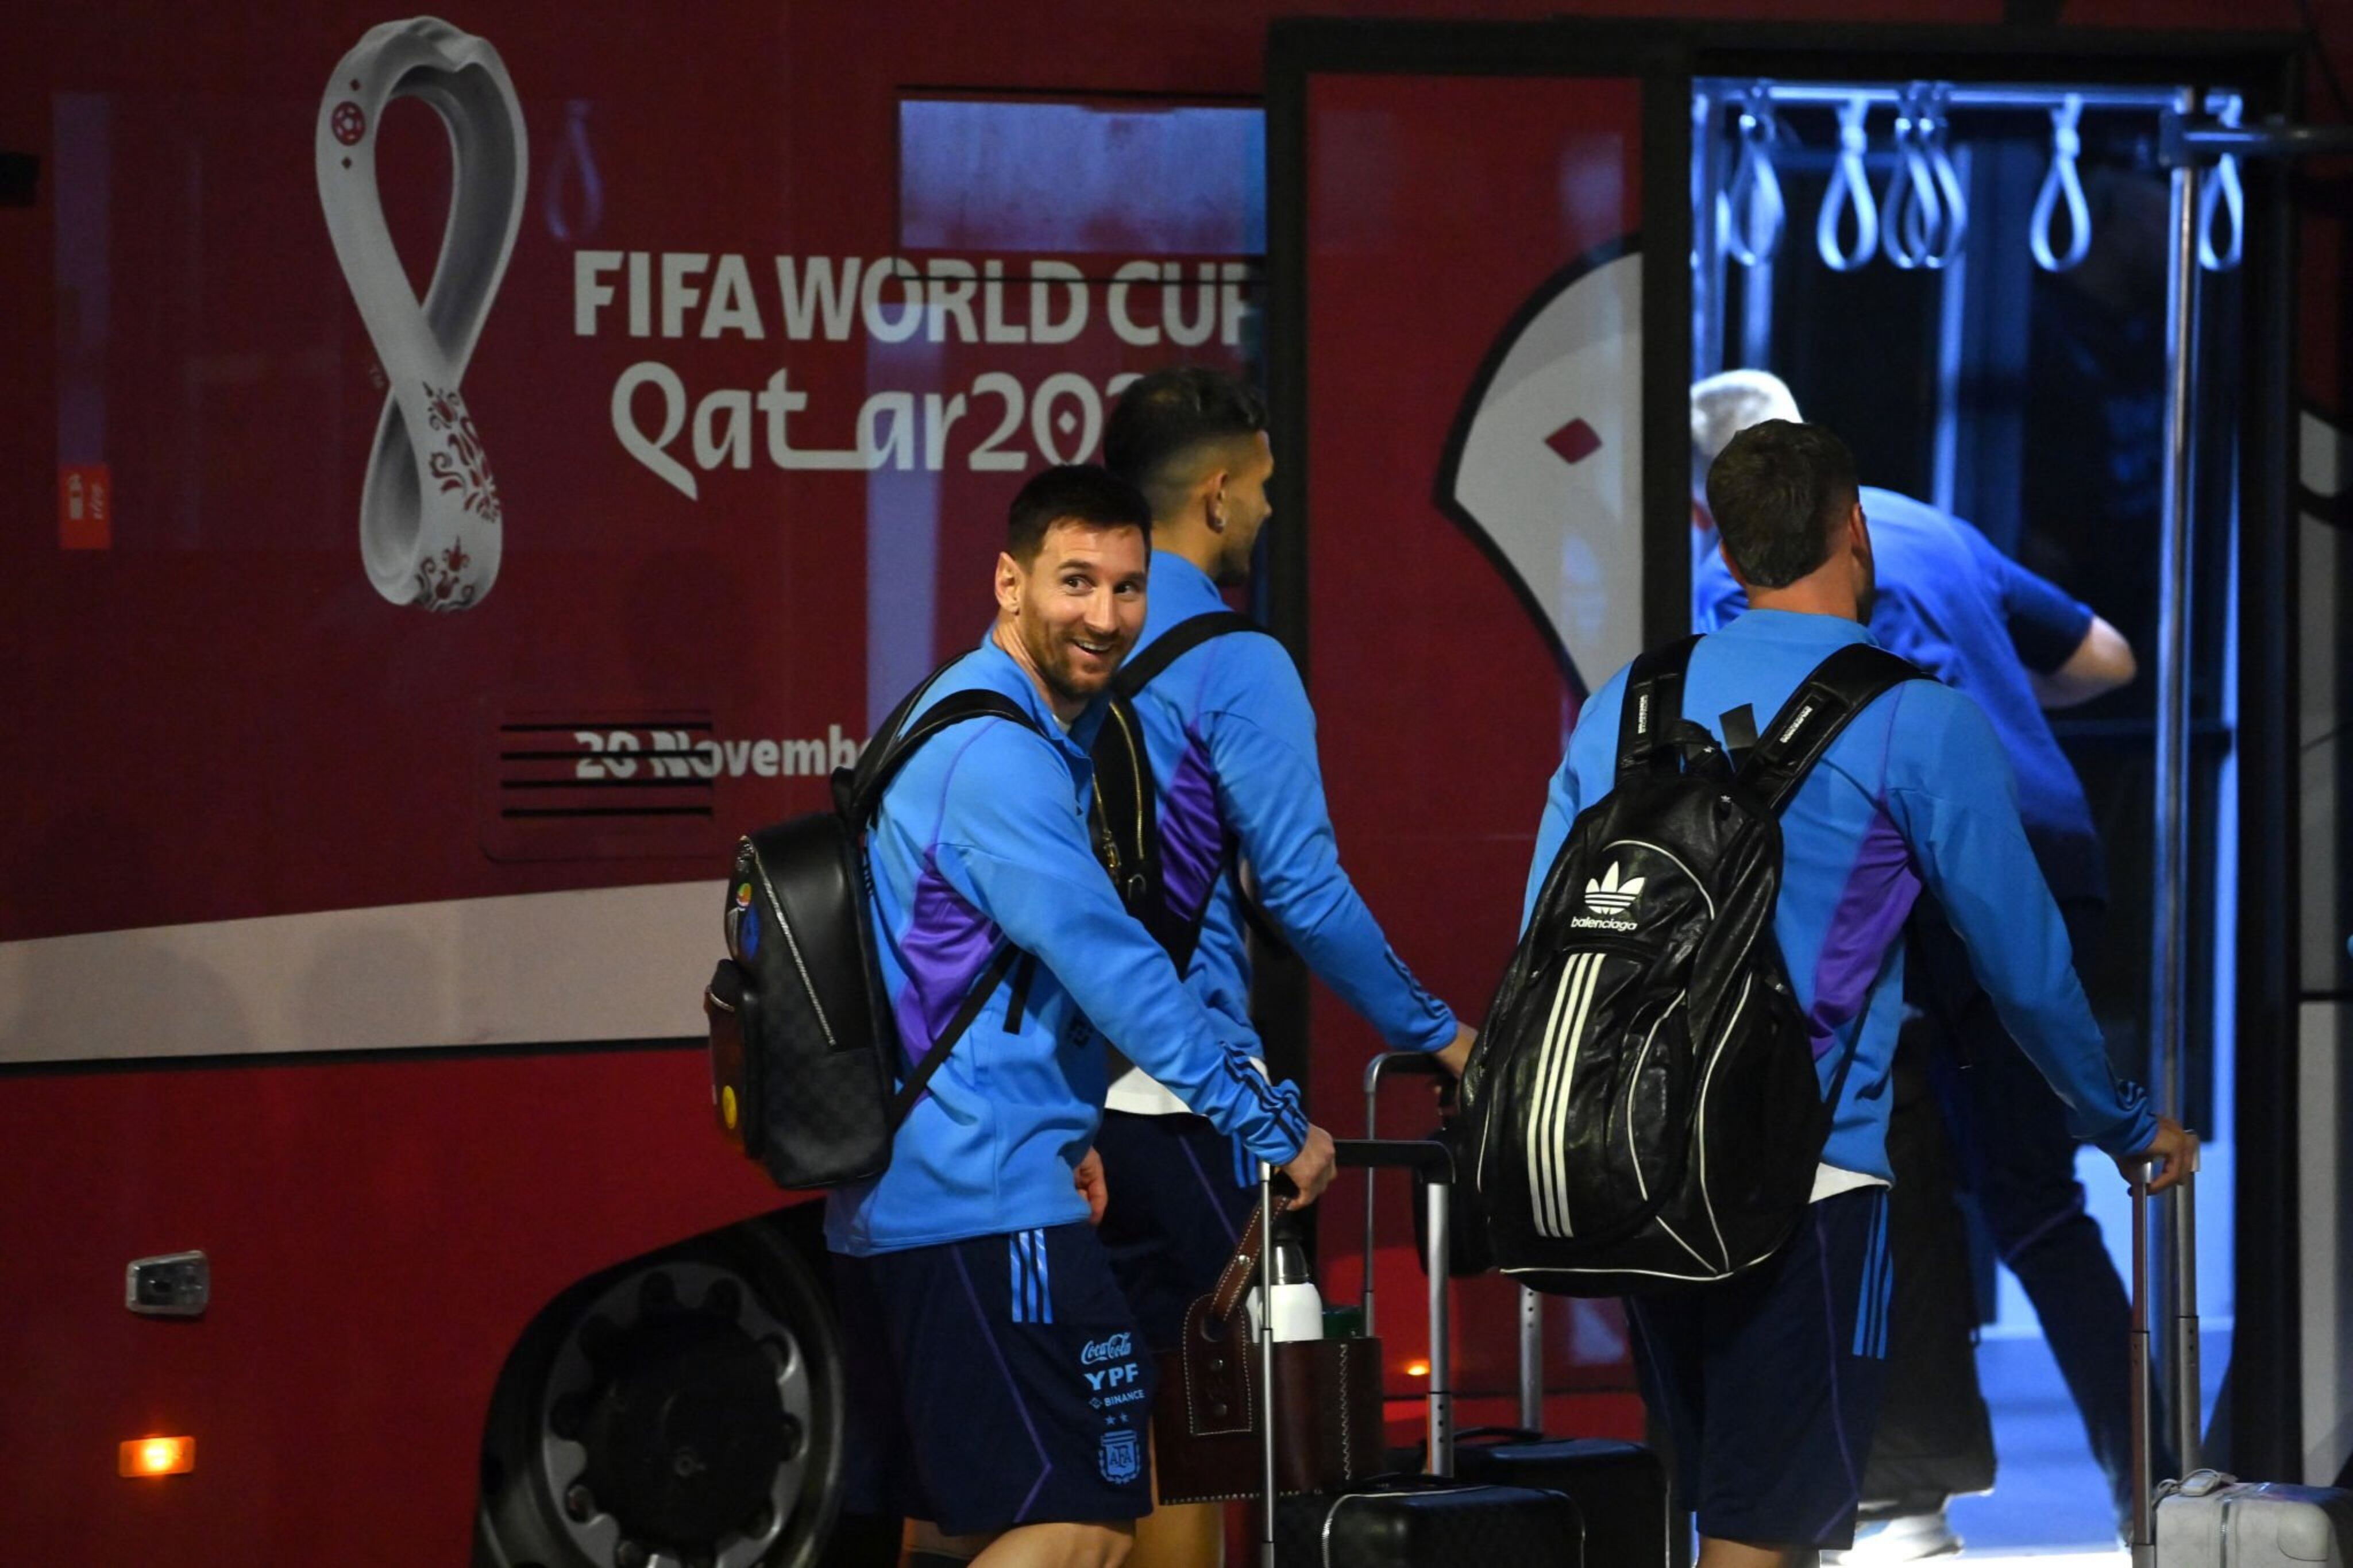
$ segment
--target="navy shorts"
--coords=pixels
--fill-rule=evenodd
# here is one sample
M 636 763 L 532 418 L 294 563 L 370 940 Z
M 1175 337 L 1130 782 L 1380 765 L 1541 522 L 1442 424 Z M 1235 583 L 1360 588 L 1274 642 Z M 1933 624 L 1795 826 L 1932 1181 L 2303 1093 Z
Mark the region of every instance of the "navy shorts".
M 1151 1511 L 1147 1437 L 1153 1371 L 1102 1246 L 1087 1223 L 1078 1223 L 833 1261 L 846 1367 L 845 1511 L 925 1519 L 950 1535 L 991 1534 L 1026 1524 L 1132 1521 Z
M 1181 1342 L 1184 1316 L 1192 1300 L 1209 1291 L 1235 1247 L 1259 1197 L 1257 1161 L 1198 1115 L 1148 1115 L 1106 1111 L 1093 1146 L 1103 1159 L 1110 1199 L 1100 1232 L 1117 1279 L 1135 1314 L 1147 1343 L 1155 1351 L 1173 1349 Z
M 1851 1544 L 1862 1477 L 1883 1388 L 1892 1268 L 1887 1240 L 1885 1188 L 1844 1192 L 1811 1205 L 1810 1216 L 1778 1254 L 1751 1272 L 1722 1284 L 1630 1299 L 1628 1305 L 1644 1398 L 1669 1436 L 1680 1502 L 1696 1512 L 1701 1535 L 1750 1544 L 1843 1548 Z

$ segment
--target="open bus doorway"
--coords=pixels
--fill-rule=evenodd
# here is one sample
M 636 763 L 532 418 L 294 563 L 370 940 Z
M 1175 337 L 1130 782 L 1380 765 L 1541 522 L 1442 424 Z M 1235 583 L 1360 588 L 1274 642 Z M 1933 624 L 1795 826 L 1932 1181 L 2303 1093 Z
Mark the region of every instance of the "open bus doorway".
M 2137 654 L 2137 677 L 2113 691 L 2046 717 L 2085 795 L 2104 853 L 2105 913 L 2076 962 L 2116 1065 L 2208 1137 L 2200 1192 L 2201 1410 L 2212 1413 L 2232 1346 L 2235 943 L 2239 389 L 2247 382 L 2243 192 L 2228 164 L 2206 178 L 2199 250 L 2190 552 L 2168 574 L 2162 567 L 2169 288 L 2179 285 L 2159 135 L 2178 90 L 2088 80 L 2029 85 L 1701 77 L 1694 82 L 1693 377 L 1746 366 L 1786 381 L 1803 416 L 1834 427 L 1853 446 L 1862 480 L 1974 523 L 2000 550 L 2120 630 Z M 2030 1253 L 2077 1222 L 2063 1211 L 2025 1230 L 1970 1184 L 1963 1153 L 1956 1231 L 1967 1234 L 1976 1372 L 1990 1426 L 1971 1420 L 1966 1375 L 1924 1348 L 1914 1372 L 1938 1391 L 1906 1412 L 1892 1400 L 1881 1445 L 1903 1456 L 1865 1488 L 1883 1515 L 1907 1521 L 1858 1549 L 1857 1561 L 1901 1561 L 1964 1541 L 1971 1556 L 2031 1549 L 2116 1550 L 2110 1489 L 2086 1436 L 2102 1419 L 2079 1406 L 2021 1275 L 2034 1277 L 2044 1312 L 2069 1313 L 2054 1279 L 2083 1271 Z M 2151 957 L 2160 910 L 2158 637 L 2176 608 L 2189 623 L 2186 880 L 2179 1063 L 2153 1051 Z M 2075 1177 L 2121 1279 L 2129 1279 L 2129 1200 L 2105 1157 L 2079 1150 Z M 1916 1113 L 1965 1141 L 1973 1068 L 1942 1054 Z M 2232 124 L 2240 105 L 2219 93 L 2198 107 Z M 1949 1535 L 1921 1517 L 1987 1482 L 1946 1509 Z M 1694 569 L 1712 543 L 1695 517 Z
M 2038 268 L 2027 233 L 2073 96 L 2076 180 L 2105 158 L 2149 184 L 2169 131 L 2206 150 L 2234 91 L 2249 128 L 2293 110 L 2295 40 L 2271 34 L 2210 40 L 2105 30 L 1586 22 L 1530 26 L 1304 19 L 1276 24 L 1269 44 L 1269 361 L 1277 447 L 1273 611 L 1314 692 L 1335 823 L 1356 878 L 1402 952 L 1506 948 L 1516 905 L 1481 893 L 1525 879 L 1532 800 L 1591 689 L 1635 653 L 1691 627 L 1691 381 L 1744 360 L 1788 375 L 1801 407 L 1853 439 L 1864 476 L 1972 516 L 2064 412 L 2164 431 L 2169 397 L 2027 406 Z M 2287 553 L 2295 310 L 2287 184 L 2275 160 L 2253 159 L 2205 230 L 2227 272 L 2181 269 L 2199 284 L 2203 353 L 2162 356 L 2199 369 L 2195 480 L 2155 489 L 2198 501 L 2189 549 L 2145 513 L 2136 527 L 2076 516 L 2050 542 L 2080 546 L 2074 595 L 2107 605 L 2122 552 L 2171 551 L 2170 689 L 2189 703 L 2155 702 L 2158 637 L 2140 630 L 2145 703 L 2070 738 L 2074 768 L 2118 775 L 2104 791 L 2118 980 L 2094 973 L 2091 998 L 2134 1076 L 2147 1079 L 2154 891 L 2173 889 L 2186 939 L 2168 946 L 2168 1087 L 2159 1100 L 2220 1144 L 2200 1193 L 2206 1330 L 2204 1458 L 2255 1474 L 2292 1472 L 2311 1394 L 2297 1361 L 2300 1279 L 2295 976 L 2278 957 L 2302 882 L 2292 778 L 2296 616 Z M 1943 87 L 1945 172 L 1971 218 L 1941 267 L 1821 264 L 1815 222 L 1842 165 L 1847 247 L 1857 191 L 1880 213 L 1890 175 L 1912 174 L 1890 150 L 1896 99 L 1921 81 Z M 1737 97 L 1778 82 L 1841 90 L 1788 110 L 1775 149 L 1781 223 L 1769 272 L 1727 257 L 1715 207 L 1740 154 Z M 2064 1482 L 2076 1514 L 2009 1503 L 2022 1488 L 2027 1447 L 2002 1443 L 2011 1545 L 2116 1550 L 2108 1488 L 2087 1457 Z M 1583 1303 L 1545 1321 L 1546 1429 L 1597 1429 L 1569 1398 L 1627 1392 L 1623 1359 L 1580 1353 Z M 2157 810 L 2158 735 L 2189 742 L 2183 810 Z M 1460 1384 L 1508 1387 L 1510 1369 L 1480 1359 L 1474 1300 Z M 1352 1091 L 1311 1005 L 1318 1093 Z M 2131 636 L 2167 605 L 2152 584 L 2107 615 Z M 2167 846 L 2186 879 L 2155 875 L 2157 823 L 2186 830 Z M 1961 99 L 2010 83 L 2035 96 L 2002 109 Z M 2069 249 L 2073 208 L 2063 176 L 2052 243 Z M 1865 92 L 1850 161 L 1839 110 Z M 2063 1403 L 2045 1440 L 2085 1441 Z M 2113 1169 L 2091 1167 L 2094 1194 L 2121 1197 Z M 2121 224 L 2098 209 L 2084 191 L 2086 234 Z M 1969 1524 L 1981 1558 L 2001 1533 Z M 2189 126 L 2161 112 L 2189 91 Z

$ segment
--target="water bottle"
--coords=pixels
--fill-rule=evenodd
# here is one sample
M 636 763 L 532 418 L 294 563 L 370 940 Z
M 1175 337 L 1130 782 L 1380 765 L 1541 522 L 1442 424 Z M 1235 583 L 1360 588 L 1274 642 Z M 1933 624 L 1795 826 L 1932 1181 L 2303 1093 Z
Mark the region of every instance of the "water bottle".
M 1308 1271 L 1303 1247 L 1284 1219 L 1277 1219 L 1273 1245 L 1272 1337 L 1278 1342 L 1321 1340 L 1324 1336 L 1324 1319 L 1321 1297 Z M 1258 1320 L 1261 1290 L 1255 1286 L 1249 1294 L 1248 1308 L 1254 1324 Z

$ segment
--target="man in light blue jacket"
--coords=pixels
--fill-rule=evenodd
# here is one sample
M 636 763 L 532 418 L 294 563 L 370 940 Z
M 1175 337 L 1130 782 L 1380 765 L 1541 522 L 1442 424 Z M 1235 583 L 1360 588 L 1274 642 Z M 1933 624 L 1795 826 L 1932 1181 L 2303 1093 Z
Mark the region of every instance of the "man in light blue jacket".
M 1679 1496 L 1698 1513 L 1702 1568 L 1778 1568 L 1816 1549 L 1848 1545 L 1881 1389 L 1890 1279 L 1884 1230 L 1889 1077 L 1903 1002 L 1902 926 L 1924 889 L 1938 900 L 2007 1028 L 2065 1105 L 2070 1131 L 2119 1159 L 2159 1161 L 2158 1190 L 2177 1181 L 2196 1144 L 2176 1122 L 2153 1114 L 2138 1087 L 2117 1083 L 2072 964 L 2067 932 L 2021 824 L 2014 783 L 1996 731 L 1968 696 L 1916 679 L 1883 695 L 1849 722 L 1782 812 L 1783 879 L 1773 928 L 1827 1088 L 1847 1051 L 1853 1053 L 1814 1186 L 1810 1222 L 1768 1262 L 1724 1284 L 1632 1300 L 1629 1310 L 1646 1402 L 1672 1434 Z M 1850 452 L 1822 427 L 1772 419 L 1736 437 L 1708 473 L 1707 498 L 1751 609 L 1693 650 L 1682 711 L 1715 735 L 1765 724 L 1827 655 L 1863 640 L 1875 581 L 1873 545 Z M 1614 787 L 1623 670 L 1588 701 L 1548 794 L 1524 907 L 1529 908 L 1577 814 Z
M 1191 944 L 1175 953 L 1188 992 L 1255 1053 L 1243 877 L 1252 883 L 1264 923 L 1395 1049 L 1433 1052 L 1458 1074 L 1473 1035 L 1398 960 L 1340 862 L 1316 752 L 1314 714 L 1295 664 L 1274 637 L 1254 629 L 1220 634 L 1177 655 L 1134 698 L 1153 780 L 1167 916 Z M 1204 367 L 1172 367 L 1145 376 L 1124 390 L 1105 428 L 1106 465 L 1142 489 L 1154 512 L 1150 599 L 1135 656 L 1187 623 L 1228 610 L 1221 591 L 1247 581 L 1257 539 L 1271 512 L 1264 489 L 1274 467 L 1261 400 L 1229 375 Z M 1251 1163 L 1190 1095 L 1131 1053 L 1115 1073 L 1098 1143 L 1115 1195 L 1102 1228 L 1121 1283 L 1155 1349 L 1175 1344 L 1187 1303 L 1209 1289 L 1241 1226 L 1255 1189 Z M 1153 1565 L 1215 1561 L 1219 1510 L 1206 1506 L 1159 1510 L 1139 1537 L 1137 1562 Z
M 912 1065 L 923 1058 L 1006 945 L 1020 953 L 945 1058 L 896 1137 L 888 1171 L 830 1194 L 828 1214 L 851 1387 L 848 1507 L 917 1520 L 914 1549 L 987 1563 L 1117 1562 L 1150 1501 L 1145 1456 L 1152 1363 L 1090 1222 L 1102 1212 L 1101 1168 L 1091 1154 L 1106 1083 L 1106 1032 L 1250 1153 L 1282 1166 L 1310 1202 L 1331 1179 L 1332 1140 L 1303 1115 L 1292 1085 L 1271 1086 L 1251 1063 L 1249 1040 L 1187 994 L 1166 954 L 1124 909 L 1088 844 L 1089 748 L 1103 720 L 1103 691 L 1144 622 L 1150 512 L 1134 489 L 1096 468 L 1061 468 L 1037 476 L 1017 496 L 995 579 L 998 615 L 987 638 L 935 679 L 915 714 L 953 691 L 985 689 L 1012 699 L 1033 723 L 982 717 L 944 731 L 916 753 L 887 788 L 867 841 L 886 994 Z
M 1258 1047 L 1250 1016 L 1245 874 L 1269 926 L 1396 1049 L 1435 1052 L 1458 1072 L 1472 1034 L 1420 985 L 1392 950 L 1340 864 L 1316 753 L 1314 714 L 1291 656 L 1272 637 L 1251 628 L 1212 637 L 1176 656 L 1134 699 L 1150 759 L 1168 914 L 1198 935 L 1177 958 L 1188 991 L 1236 1037 Z M 1124 391 L 1106 428 L 1106 459 L 1113 471 L 1135 483 L 1154 510 L 1151 593 L 1135 657 L 1188 622 L 1227 611 L 1220 590 L 1247 581 L 1256 540 L 1271 511 L 1264 491 L 1274 467 L 1260 399 L 1230 376 L 1204 367 L 1178 367 L 1150 374 Z M 1114 1076 L 1100 1146 L 1121 1200 L 1104 1225 L 1117 1265 L 1155 1344 L 1173 1341 L 1186 1304 L 1208 1288 L 1234 1237 L 1251 1183 L 1247 1168 L 1182 1089 L 1159 1080 L 1140 1061 Z
M 1968 522 L 1905 495 L 1865 485 L 1857 492 L 1872 534 L 1875 590 L 1868 619 L 1874 639 L 1975 700 L 1995 731 L 2013 774 L 2024 833 L 2079 955 L 2095 954 L 2109 898 L 2105 857 L 2090 803 L 2044 712 L 2095 698 L 2133 679 L 2137 663 L 2124 636 L 2087 605 L 2010 560 Z M 2008 1035 L 1958 955 L 1949 928 L 1932 912 L 1915 925 L 1911 994 L 1968 1070 L 1935 1073 L 1905 1064 L 1936 1082 L 1934 1098 L 1920 1090 L 1925 1121 L 1939 1100 L 1957 1138 L 1954 1156 L 2000 1252 L 2031 1301 L 2108 1485 L 2120 1534 L 2128 1530 L 2137 1479 L 2131 1459 L 2130 1369 L 2114 1350 L 2129 1331 L 2129 1300 L 2075 1177 L 2075 1150 L 2062 1107 Z M 1912 1371 L 1912 1387 L 1888 1404 L 1896 1449 L 1916 1462 L 1874 1467 L 1861 1533 L 1874 1562 L 1954 1545 L 1936 1491 L 1917 1491 L 1938 1469 L 1915 1461 L 1950 1437 L 1952 1384 L 1975 1387 L 1967 1328 L 1974 1310 L 1914 1296 L 1897 1307 L 1894 1365 Z M 1794 395 L 1770 373 L 1738 369 L 1696 384 L 1691 392 L 1696 472 L 1740 430 L 1767 417 L 1799 418 Z M 1694 577 L 1694 629 L 1713 633 L 1734 622 L 1746 606 L 1746 593 L 1712 542 Z M 1935 1231 L 1959 1222 L 1948 1206 L 1898 1205 L 1894 1243 L 1898 1262 L 1921 1248 L 1955 1244 Z M 1898 1114 L 1896 1143 L 1919 1148 L 1942 1135 Z M 2170 1443 L 2159 1420 L 2154 1461 L 2160 1474 L 2173 1474 Z

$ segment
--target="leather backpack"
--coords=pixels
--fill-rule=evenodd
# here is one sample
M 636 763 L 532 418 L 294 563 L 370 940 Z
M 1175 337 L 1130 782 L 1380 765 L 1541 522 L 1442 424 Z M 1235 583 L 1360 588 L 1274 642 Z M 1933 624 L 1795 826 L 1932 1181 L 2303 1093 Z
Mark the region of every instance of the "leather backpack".
M 1779 813 L 1843 726 L 1878 695 L 1924 672 L 1872 644 L 1841 648 L 1809 675 L 1736 766 L 1705 729 L 1681 719 L 1681 695 L 1694 638 L 1638 658 L 1626 685 L 1614 789 L 1580 813 L 1549 870 L 1463 1076 L 1456 1149 L 1467 1157 L 1497 1267 L 1535 1289 L 1567 1295 L 1620 1295 L 1725 1279 L 1760 1263 L 1780 1247 L 1806 1214 L 1821 1151 L 1853 1056 L 1850 1045 L 1823 1095 L 1807 1024 L 1795 1000 L 1773 927 L 1783 868 Z
M 1030 714 L 1001 693 L 979 690 L 951 693 L 908 725 L 907 716 L 938 676 L 936 671 L 888 716 L 854 768 L 835 771 L 832 806 L 758 829 L 739 841 L 727 887 L 723 920 L 729 957 L 720 960 L 702 997 L 709 1023 L 713 1107 L 722 1132 L 785 1189 L 823 1189 L 876 1175 L 888 1166 L 894 1132 L 994 990 L 1026 955 L 1002 942 L 918 1068 L 901 1079 L 905 1058 L 873 950 L 871 871 L 862 842 L 889 782 L 923 744 L 949 726 L 981 717 L 1008 720 L 1038 731 Z

